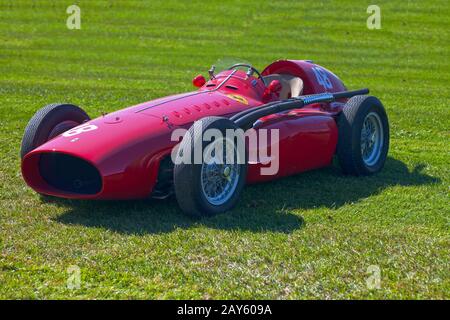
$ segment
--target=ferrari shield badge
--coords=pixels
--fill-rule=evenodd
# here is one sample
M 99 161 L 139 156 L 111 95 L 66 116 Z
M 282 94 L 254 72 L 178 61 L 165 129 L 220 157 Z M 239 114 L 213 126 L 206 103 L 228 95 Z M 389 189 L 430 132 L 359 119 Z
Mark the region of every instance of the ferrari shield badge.
M 227 94 L 227 98 L 228 97 L 243 104 L 248 105 L 248 103 L 247 99 L 242 96 L 235 94 Z

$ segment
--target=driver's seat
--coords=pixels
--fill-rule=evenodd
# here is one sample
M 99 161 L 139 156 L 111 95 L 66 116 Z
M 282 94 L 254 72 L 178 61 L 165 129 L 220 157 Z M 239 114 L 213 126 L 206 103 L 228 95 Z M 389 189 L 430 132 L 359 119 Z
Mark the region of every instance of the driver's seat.
M 303 82 L 301 78 L 297 77 L 287 74 L 270 74 L 270 75 L 263 77 L 268 86 L 272 80 L 278 80 L 281 84 L 282 88 L 280 94 L 280 100 L 289 98 L 290 97 L 296 97 L 301 95 L 303 91 Z

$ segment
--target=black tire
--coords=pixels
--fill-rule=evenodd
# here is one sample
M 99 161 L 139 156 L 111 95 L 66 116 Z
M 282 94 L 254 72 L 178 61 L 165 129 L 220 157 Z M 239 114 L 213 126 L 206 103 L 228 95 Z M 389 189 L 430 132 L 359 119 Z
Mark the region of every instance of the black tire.
M 369 175 L 379 172 L 383 167 L 387 157 L 389 146 L 389 128 L 388 117 L 382 104 L 376 97 L 363 95 L 359 95 L 351 98 L 346 104 L 338 119 L 338 127 L 339 133 L 337 149 L 337 153 L 340 165 L 344 173 L 354 175 Z M 369 114 L 378 120 L 380 124 L 378 127 L 383 130 L 378 141 L 380 143 L 379 152 L 373 153 L 379 155 L 374 157 L 374 162 L 370 163 L 364 160 L 361 144 L 361 134 L 364 122 L 366 118 Z
M 41 145 L 53 137 L 89 120 L 90 119 L 86 112 L 77 106 L 70 104 L 50 104 L 38 110 L 30 120 L 26 126 L 22 141 L 20 153 L 22 159 L 28 153 Z
M 226 133 L 226 129 L 238 129 L 234 122 L 226 118 L 218 117 L 207 117 L 200 120 L 202 130 L 194 130 L 195 123 L 185 135 L 177 150 L 177 161 L 183 156 L 183 152 L 189 151 L 191 156 L 191 163 L 175 163 L 174 168 L 174 188 L 177 201 L 183 212 L 194 217 L 210 216 L 227 211 L 234 207 L 238 201 L 246 180 L 247 168 L 246 153 L 240 155 L 244 160 L 242 164 L 238 164 L 236 168 L 239 170 L 236 187 L 229 193 L 229 197 L 225 203 L 219 205 L 213 204 L 209 201 L 203 189 L 201 180 L 202 170 L 202 164 L 195 164 L 193 160 L 194 156 L 194 148 L 197 143 L 201 144 L 202 158 L 203 160 L 203 152 L 207 146 L 214 141 L 202 141 L 203 134 L 206 130 L 214 128 L 219 130 L 225 138 Z

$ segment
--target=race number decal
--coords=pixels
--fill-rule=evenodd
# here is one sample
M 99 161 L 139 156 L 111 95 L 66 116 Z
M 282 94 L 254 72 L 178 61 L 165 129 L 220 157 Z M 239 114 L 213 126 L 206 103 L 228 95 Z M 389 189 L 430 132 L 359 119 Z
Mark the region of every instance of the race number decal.
M 90 124 L 85 124 L 87 125 L 78 126 L 74 128 L 69 130 L 62 134 L 62 136 L 66 137 L 70 137 L 86 132 L 92 131 L 97 129 L 98 128 L 96 125 Z
M 313 67 L 312 69 L 316 77 L 318 83 L 326 89 L 332 89 L 333 87 L 333 86 L 327 74 L 322 68 L 318 67 Z

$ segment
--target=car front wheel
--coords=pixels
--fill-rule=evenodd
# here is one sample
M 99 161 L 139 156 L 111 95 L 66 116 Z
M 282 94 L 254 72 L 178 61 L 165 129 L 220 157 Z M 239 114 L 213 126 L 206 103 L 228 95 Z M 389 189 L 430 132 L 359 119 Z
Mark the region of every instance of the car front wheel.
M 231 138 L 227 135 L 227 131 L 238 129 L 234 122 L 226 118 L 216 117 L 206 117 L 196 122 L 185 135 L 177 150 L 177 157 L 174 169 L 174 186 L 176 198 L 182 210 L 186 213 L 195 217 L 210 216 L 229 210 L 235 206 L 245 184 L 247 168 L 245 149 L 239 148 L 235 137 Z M 211 139 L 203 140 L 209 130 L 213 130 L 220 134 Z M 199 145 L 201 152 L 200 162 L 196 162 L 195 153 Z
M 22 160 L 26 154 L 48 141 L 62 133 L 83 123 L 90 119 L 86 112 L 79 107 L 71 104 L 50 104 L 38 110 L 30 120 L 26 126 L 22 141 L 20 153 Z

